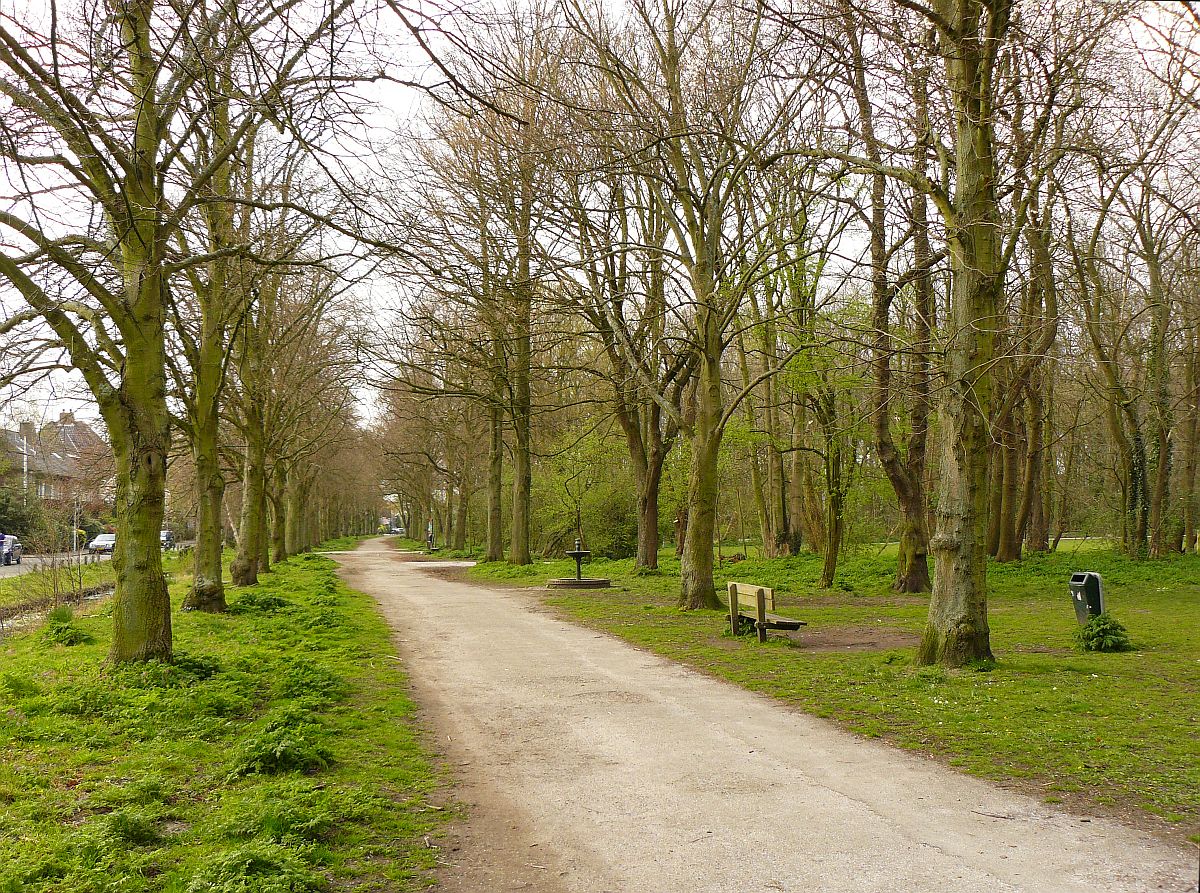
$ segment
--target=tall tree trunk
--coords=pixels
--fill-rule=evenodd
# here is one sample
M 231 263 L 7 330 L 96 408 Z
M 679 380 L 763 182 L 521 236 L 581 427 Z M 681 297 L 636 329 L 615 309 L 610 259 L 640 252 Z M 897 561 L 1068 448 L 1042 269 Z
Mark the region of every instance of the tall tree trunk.
M 1024 541 L 1031 551 L 1046 551 L 1046 530 L 1042 505 L 1042 476 L 1045 464 L 1044 457 L 1045 409 L 1041 370 L 1032 378 L 1029 390 L 1026 450 L 1016 534 L 1018 543 Z
M 1168 521 L 1173 446 L 1171 436 L 1173 421 L 1170 387 L 1171 368 L 1168 341 L 1172 320 L 1170 297 L 1164 281 L 1158 251 L 1158 243 L 1145 220 L 1139 220 L 1138 225 L 1149 276 L 1149 299 L 1151 307 L 1151 350 L 1149 365 L 1152 385 L 1150 397 L 1150 422 L 1154 473 L 1149 495 L 1149 529 L 1151 557 L 1163 557 L 1170 551 Z
M 718 608 L 722 605 L 716 594 L 713 573 L 713 553 L 719 480 L 718 461 L 723 430 L 722 426 L 723 404 L 721 388 L 721 337 L 714 311 L 703 303 L 698 311 L 698 331 L 702 333 L 704 350 L 699 366 L 699 378 L 696 394 L 697 409 L 691 437 L 692 453 L 688 492 L 688 517 L 681 564 L 681 591 L 679 603 L 684 609 Z M 695 288 L 695 293 L 712 295 L 711 283 L 706 287 Z
M 709 608 L 718 609 L 721 605 L 716 593 L 713 575 L 714 565 L 713 553 L 716 522 L 716 508 L 719 480 L 717 457 L 719 450 L 720 437 L 699 438 L 692 437 L 692 461 L 688 486 L 689 501 L 681 562 L 681 585 L 680 606 L 689 609 Z
M 790 473 L 788 479 L 788 525 L 787 534 L 789 554 L 798 555 L 803 548 L 804 536 L 804 497 L 803 484 L 804 472 L 803 457 L 801 449 L 801 436 L 794 419 L 791 443 L 791 451 Z
M 465 484 L 460 484 L 457 508 L 457 516 L 455 520 L 453 549 L 463 551 L 466 547 L 470 500 Z M 465 471 L 460 476 L 460 481 L 465 478 Z
M 529 382 L 527 373 L 517 372 L 514 376 L 518 393 L 517 404 L 514 408 L 513 484 L 511 534 L 509 560 L 513 565 L 526 565 L 532 562 L 530 546 L 531 500 L 532 470 L 531 427 L 531 414 L 529 402 Z
M 509 298 L 512 320 L 508 337 L 513 357 L 510 377 L 512 398 L 513 448 L 513 491 L 509 562 L 515 565 L 532 564 L 530 539 L 531 521 L 532 456 L 531 342 L 534 283 L 532 269 L 534 245 L 533 221 L 534 191 L 533 152 L 523 152 L 519 159 L 519 189 L 515 223 L 516 237 L 516 280 Z M 522 130 L 523 137 L 528 136 L 528 127 Z
M 1015 409 L 1008 415 L 1008 431 L 1003 435 L 1001 455 L 1003 459 L 1002 480 L 1002 496 L 998 528 L 999 532 L 996 554 L 997 562 L 1007 562 L 1021 559 L 1021 543 L 1018 531 L 1021 487 L 1022 487 L 1021 456 L 1018 446 L 1022 441 L 1024 432 L 1021 428 L 1019 410 Z
M 843 435 L 836 430 L 836 417 L 832 416 L 826 420 L 826 466 L 827 502 L 825 551 L 822 571 L 818 584 L 819 588 L 832 588 L 834 581 L 844 532 L 844 510 L 846 487 L 843 448 L 841 441 Z M 829 401 L 831 412 L 835 407 L 836 397 L 832 397 Z
M 956 174 L 951 212 L 946 222 L 952 276 L 946 380 L 939 412 L 943 443 L 936 532 L 930 544 L 936 564 L 928 621 L 917 656 L 918 663 L 960 666 L 972 660 L 992 660 L 987 605 L 985 536 L 987 517 L 988 450 L 997 318 L 1002 284 L 1001 223 L 997 197 L 993 130 L 993 76 L 997 55 L 1009 23 L 1011 0 L 963 0 L 955 5 L 941 1 L 949 28 L 940 30 L 940 45 L 954 108 Z
M 257 428 L 257 422 L 248 418 L 243 473 L 242 503 L 239 527 L 240 531 L 238 553 L 231 567 L 231 575 L 234 585 L 241 587 L 257 584 L 264 543 L 265 456 L 261 433 Z
M 108 658 L 115 663 L 153 659 L 170 660 L 172 653 L 171 604 L 162 566 L 160 534 L 164 515 L 166 460 L 170 440 L 161 347 L 152 344 L 127 346 L 127 371 L 121 386 L 123 406 L 136 406 L 138 413 L 124 412 L 121 420 L 111 418 L 112 408 L 106 415 L 116 467 L 116 493 L 115 508 L 117 536 L 113 557 L 116 585 L 113 607 L 114 634 Z
M 758 445 L 751 441 L 747 446 L 746 461 L 749 467 L 751 478 L 751 487 L 759 526 L 762 556 L 766 558 L 775 557 L 775 544 L 768 493 L 764 482 Z M 751 374 L 743 337 L 740 332 L 736 339 L 738 359 L 743 388 L 749 388 L 751 384 Z M 742 403 L 742 411 L 745 416 L 747 426 L 752 432 L 758 424 L 755 401 L 751 395 L 747 394 Z
M 490 433 L 488 467 L 487 508 L 487 545 L 485 559 L 490 562 L 502 560 L 504 551 L 502 494 L 503 480 L 503 416 L 501 407 L 497 402 L 489 405 L 490 425 Z
M 1184 460 L 1183 480 L 1181 481 L 1183 510 L 1183 541 L 1180 548 L 1186 553 L 1195 552 L 1197 544 L 1197 495 L 1196 491 L 1197 475 L 1198 440 L 1200 436 L 1200 375 L 1197 370 L 1200 365 L 1196 324 L 1192 321 L 1188 337 L 1188 347 L 1185 382 L 1186 393 L 1183 428 Z
M 227 607 L 224 592 L 222 559 L 225 536 L 223 521 L 223 506 L 225 481 L 220 469 L 214 424 L 212 431 L 196 431 L 193 455 L 196 475 L 197 531 L 194 553 L 194 581 L 183 603 L 183 609 L 213 612 L 223 612 Z
M 271 544 L 272 560 L 277 563 L 286 559 L 288 554 L 286 547 L 286 482 L 287 476 L 282 462 L 276 461 L 272 471 L 272 484 L 269 495 L 272 519 L 271 534 Z
M 928 554 L 929 534 L 927 520 L 927 508 L 922 493 L 906 494 L 900 504 L 901 522 L 898 551 L 897 570 L 894 588 L 897 592 L 916 593 L 930 591 L 930 580 Z
M 664 440 L 661 428 L 661 412 L 655 404 L 642 408 L 617 387 L 615 415 L 624 433 L 633 471 L 637 496 L 637 552 L 635 567 L 645 569 L 657 569 L 659 542 L 659 498 L 663 468 L 669 444 Z M 621 355 L 614 350 L 610 355 L 618 362 L 622 361 Z
M 308 544 L 305 542 L 303 521 L 308 485 L 297 468 L 293 467 L 286 476 L 285 493 L 285 517 L 286 521 L 285 532 L 285 550 L 288 555 L 294 555 L 306 550 Z
M 929 343 L 933 294 L 930 267 L 933 262 L 928 233 L 927 198 L 921 193 L 913 194 L 911 209 L 914 243 L 913 279 L 916 295 L 915 378 L 910 416 L 911 430 L 906 457 L 901 457 L 891 431 L 892 403 L 892 366 L 891 311 L 896 289 L 888 283 L 887 212 L 886 177 L 881 168 L 871 175 L 871 215 L 868 222 L 872 276 L 873 334 L 872 357 L 875 391 L 872 410 L 877 454 L 898 500 L 902 517 L 895 589 L 902 592 L 921 592 L 929 590 L 928 549 L 924 480 L 929 403 Z M 841 9 L 844 31 L 853 61 L 853 90 L 860 117 L 867 155 L 873 164 L 883 164 L 880 147 L 874 131 L 874 112 L 869 96 L 857 14 L 847 1 Z M 915 153 L 915 172 L 924 177 L 928 123 L 927 104 L 928 68 L 920 68 L 912 73 L 915 111 L 914 132 L 923 151 Z M 832 569 L 827 576 L 832 584 Z
M 989 446 L 988 501 L 986 544 L 987 556 L 994 557 L 998 555 L 1004 491 L 1005 447 L 1004 433 L 1001 428 L 995 441 Z
M 665 457 L 661 453 L 656 456 L 652 454 L 641 480 L 637 482 L 638 540 L 637 554 L 635 566 L 646 570 L 658 569 L 659 531 L 659 494 Z
M 172 657 L 171 603 L 162 566 L 160 533 L 165 512 L 165 480 L 170 441 L 170 418 L 166 401 L 165 288 L 162 265 L 165 252 L 161 239 L 162 195 L 156 166 L 162 137 L 156 86 L 159 70 L 151 45 L 153 5 L 149 2 L 127 3 L 119 11 L 129 59 L 130 91 L 135 101 L 135 144 L 130 167 L 124 172 L 122 204 L 130 208 L 129 219 L 118 226 L 122 287 L 130 313 L 123 330 L 125 357 L 116 394 L 89 381 L 108 427 L 116 466 L 116 498 L 117 540 L 113 557 L 116 585 L 112 611 L 114 628 L 109 660 L 115 663 Z

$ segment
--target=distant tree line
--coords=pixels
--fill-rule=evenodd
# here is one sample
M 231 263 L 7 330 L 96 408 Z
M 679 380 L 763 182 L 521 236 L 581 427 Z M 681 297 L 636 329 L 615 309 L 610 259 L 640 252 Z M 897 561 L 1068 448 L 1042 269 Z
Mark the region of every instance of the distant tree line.
M 1200 200 L 1197 83 L 1199 21 L 1186 4 L 985 0 L 834 0 L 780 5 L 634 0 L 618 6 L 564 0 L 532 7 L 446 9 L 419 24 L 447 82 L 397 144 L 397 177 L 385 192 L 403 225 L 406 252 L 389 260 L 406 318 L 377 354 L 393 379 L 385 410 L 390 477 L 418 526 L 431 516 L 457 547 L 478 536 L 488 559 L 526 563 L 581 536 L 653 570 L 663 541 L 675 537 L 682 564 L 680 606 L 715 607 L 714 544 L 721 539 L 755 540 L 767 556 L 813 550 L 825 556 L 821 584 L 832 585 L 846 538 L 900 541 L 895 588 L 932 594 L 920 661 L 953 665 L 991 657 L 985 565 L 1055 548 L 1069 531 L 1112 537 L 1126 553 L 1144 559 L 1197 549 L 1197 463 L 1200 444 Z

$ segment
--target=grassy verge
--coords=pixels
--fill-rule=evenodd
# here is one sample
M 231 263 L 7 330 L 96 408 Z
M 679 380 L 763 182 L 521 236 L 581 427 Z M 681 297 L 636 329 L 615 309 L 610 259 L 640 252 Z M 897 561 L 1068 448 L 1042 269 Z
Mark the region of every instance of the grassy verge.
M 913 667 L 912 649 L 807 651 L 803 642 L 835 629 L 918 634 L 926 621 L 927 599 L 892 594 L 893 559 L 884 555 L 854 555 L 844 562 L 836 590 L 816 590 L 821 560 L 815 556 L 741 562 L 718 571 L 719 586 L 729 578 L 775 586 L 785 612 L 810 622 L 797 643 L 777 636 L 765 646 L 726 634 L 723 613 L 677 611 L 678 563 L 665 554 L 661 573 L 638 576 L 628 561 L 593 561 L 588 573 L 613 578 L 618 591 L 548 596 L 548 601 L 578 619 L 658 653 L 905 748 L 933 753 L 969 773 L 1035 788 L 1049 802 L 1080 800 L 1129 813 L 1158 815 L 1193 840 L 1200 831 L 1200 580 L 1200 556 L 1136 563 L 1108 551 L 1030 557 L 1022 562 L 989 569 L 992 640 L 999 661 L 994 667 L 959 671 Z M 1070 572 L 1086 569 L 1103 573 L 1109 609 L 1128 627 L 1137 651 L 1124 654 L 1081 654 L 1074 649 L 1075 621 L 1065 586 Z M 536 584 L 574 571 L 570 561 L 519 568 L 490 563 L 471 570 L 477 578 Z
M 42 570 L 31 570 L 19 575 L 0 579 L 0 608 L 25 604 L 36 601 L 43 601 L 57 589 L 63 590 L 72 588 L 72 584 L 82 579 L 83 588 L 88 588 L 113 584 L 114 578 L 111 562 L 102 561 L 69 571 L 64 567 Z
M 393 536 L 388 536 L 386 541 L 390 547 L 399 551 L 422 552 L 427 549 L 426 543 L 405 537 Z
M 434 858 L 422 837 L 438 828 L 443 813 L 425 802 L 439 783 L 413 729 L 404 678 L 390 648 L 387 628 L 367 597 L 349 590 L 337 580 L 331 560 L 308 554 L 278 565 L 259 585 L 233 594 L 230 615 L 175 614 L 178 659 L 173 665 L 103 668 L 110 622 L 106 609 L 94 615 L 50 623 L 44 630 L 0 642 L 0 869 L 0 891 L 167 891 L 171 893 L 303 893 L 325 889 L 406 890 L 428 887 Z M 171 587 L 177 605 L 188 581 L 179 578 Z
M 340 551 L 353 550 L 360 542 L 371 537 L 366 535 L 355 535 L 351 536 L 346 536 L 326 541 L 316 548 L 319 551 Z

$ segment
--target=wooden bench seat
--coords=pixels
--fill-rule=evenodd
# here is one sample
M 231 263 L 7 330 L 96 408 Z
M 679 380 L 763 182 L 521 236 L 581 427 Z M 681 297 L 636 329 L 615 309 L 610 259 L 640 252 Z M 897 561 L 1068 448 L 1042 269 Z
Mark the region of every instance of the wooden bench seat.
M 808 624 L 803 621 L 773 613 L 776 609 L 773 589 L 752 584 L 729 582 L 728 593 L 731 629 L 734 635 L 739 634 L 740 618 L 746 618 L 754 623 L 759 642 L 765 642 L 767 629 L 796 630 Z

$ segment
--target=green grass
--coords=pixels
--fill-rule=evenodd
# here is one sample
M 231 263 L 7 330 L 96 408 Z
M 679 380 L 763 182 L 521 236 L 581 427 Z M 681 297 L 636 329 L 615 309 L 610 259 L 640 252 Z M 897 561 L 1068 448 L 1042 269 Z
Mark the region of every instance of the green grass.
M 31 570 L 22 574 L 0 579 L 0 607 L 20 605 L 36 600 L 41 600 L 53 592 L 53 578 L 56 572 L 44 570 Z M 82 567 L 82 583 L 85 588 L 97 586 L 112 585 L 114 578 L 111 562 L 104 561 Z M 61 586 L 67 587 L 68 575 L 66 569 L 58 569 L 57 574 Z
M 426 543 L 405 537 L 394 536 L 390 536 L 386 538 L 392 548 L 401 551 L 411 551 L 422 552 L 427 549 Z
M 435 855 L 422 838 L 438 829 L 446 812 L 428 804 L 441 782 L 418 740 L 402 672 L 393 655 L 386 626 L 368 598 L 338 583 L 332 560 L 308 554 L 276 566 L 257 587 L 231 592 L 229 615 L 174 614 L 177 661 L 124 668 L 103 667 L 112 624 L 107 609 L 79 618 L 61 610 L 46 630 L 0 641 L 0 892 L 19 891 L 166 891 L 170 893 L 302 893 L 324 889 L 407 890 L 429 887 Z M 180 577 L 170 587 L 177 606 L 189 581 Z
M 115 577 L 111 560 L 106 560 L 83 565 L 81 575 L 77 569 L 73 576 L 66 568 L 30 570 L 22 574 L 0 579 L 0 608 L 19 606 L 30 604 L 37 605 L 53 602 L 56 579 L 60 590 L 71 590 L 75 581 L 81 581 L 84 589 L 115 585 Z M 193 561 L 192 556 L 169 551 L 163 553 L 163 568 L 170 579 L 180 575 L 190 575 Z M 225 563 L 226 569 L 232 559 L 232 550 L 226 550 Z
M 367 535 L 349 535 L 326 541 L 316 548 L 319 551 L 340 551 L 353 550 L 360 542 L 371 537 Z
M 617 591 L 555 595 L 547 600 L 578 619 L 655 652 L 840 723 L 858 733 L 939 756 L 965 771 L 987 778 L 1016 781 L 1043 792 L 1048 802 L 1075 797 L 1106 806 L 1157 814 L 1193 837 L 1200 827 L 1200 556 L 1137 563 L 1105 549 L 1029 557 L 1023 562 L 989 567 L 990 617 L 996 667 L 957 671 L 912 666 L 913 650 L 812 652 L 779 637 L 760 647 L 751 637 L 730 638 L 723 612 L 677 610 L 678 562 L 665 553 L 660 574 L 634 575 L 631 561 L 592 561 L 586 573 L 613 578 Z M 927 598 L 895 595 L 890 589 L 895 559 L 866 551 L 843 560 L 835 590 L 816 590 L 822 560 L 816 556 L 749 560 L 718 569 L 717 584 L 733 579 L 775 586 L 782 612 L 807 620 L 809 638 L 835 627 L 875 627 L 919 635 L 927 617 Z M 1070 572 L 1095 569 L 1104 575 L 1108 609 L 1127 626 L 1136 651 L 1119 654 L 1080 653 L 1074 643 L 1076 624 L 1066 585 Z M 573 575 L 573 562 L 565 560 L 522 567 L 484 563 L 471 571 L 478 578 L 538 584 L 552 577 Z

